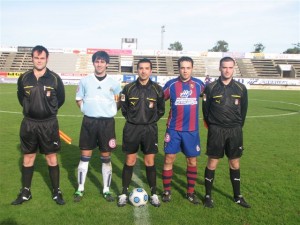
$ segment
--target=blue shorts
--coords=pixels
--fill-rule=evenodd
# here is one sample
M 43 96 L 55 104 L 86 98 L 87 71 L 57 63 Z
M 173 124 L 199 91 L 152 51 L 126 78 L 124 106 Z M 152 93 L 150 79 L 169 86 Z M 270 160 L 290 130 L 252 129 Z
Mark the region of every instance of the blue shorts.
M 168 129 L 167 129 L 164 140 L 164 150 L 165 154 L 176 154 L 179 152 L 183 152 L 183 154 L 187 157 L 195 157 L 200 155 L 201 150 L 200 145 L 200 141 L 199 132 L 197 131 L 188 132 L 186 131 L 179 131 Z

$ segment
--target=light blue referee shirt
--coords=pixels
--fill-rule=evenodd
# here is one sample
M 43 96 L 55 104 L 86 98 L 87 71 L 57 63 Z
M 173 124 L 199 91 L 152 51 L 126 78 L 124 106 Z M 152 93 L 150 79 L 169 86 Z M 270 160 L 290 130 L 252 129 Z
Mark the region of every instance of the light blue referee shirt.
M 119 94 L 121 92 L 121 88 L 120 83 L 116 80 L 107 75 L 101 82 L 96 78 L 94 74 L 90 74 L 80 80 L 78 88 L 76 94 L 76 101 L 84 100 L 81 105 L 81 110 L 86 116 L 93 117 L 103 117 L 110 118 L 115 116 L 117 112 L 117 108 L 114 96 Z

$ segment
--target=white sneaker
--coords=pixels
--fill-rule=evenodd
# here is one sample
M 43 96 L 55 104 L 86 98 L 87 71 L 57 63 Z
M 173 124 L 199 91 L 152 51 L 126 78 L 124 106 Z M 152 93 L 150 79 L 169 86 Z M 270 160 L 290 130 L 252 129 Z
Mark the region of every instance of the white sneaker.
M 118 196 L 118 201 L 117 205 L 120 207 L 122 207 L 126 205 L 128 201 L 128 199 L 126 195 L 127 194 L 123 194 Z
M 160 206 L 160 202 L 158 196 L 155 194 L 153 194 L 150 198 L 150 204 L 151 204 L 156 207 L 159 207 Z

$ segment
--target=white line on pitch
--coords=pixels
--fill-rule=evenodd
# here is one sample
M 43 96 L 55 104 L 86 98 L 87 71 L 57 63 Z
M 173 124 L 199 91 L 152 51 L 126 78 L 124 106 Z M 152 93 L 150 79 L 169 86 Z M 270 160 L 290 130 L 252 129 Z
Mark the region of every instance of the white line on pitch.
M 143 207 L 134 207 L 134 224 L 139 225 L 141 224 L 146 225 L 150 225 L 149 217 L 148 204 L 147 204 Z M 141 174 L 141 167 L 139 158 L 137 158 L 136 164 L 134 168 L 134 172 L 132 177 L 132 181 L 134 181 L 138 186 L 139 187 L 143 188 L 143 183 L 141 179 L 140 180 Z M 148 194 L 148 195 L 150 199 L 149 192 Z M 134 188 L 138 188 L 136 187 L 131 187 Z

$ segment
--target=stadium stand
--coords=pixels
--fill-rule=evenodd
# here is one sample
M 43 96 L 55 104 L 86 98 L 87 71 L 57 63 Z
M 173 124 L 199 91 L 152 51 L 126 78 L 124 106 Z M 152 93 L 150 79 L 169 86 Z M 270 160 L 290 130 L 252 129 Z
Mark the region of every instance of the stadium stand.
M 172 57 L 171 63 L 172 61 L 172 67 L 171 65 L 173 72 L 173 74 L 177 76 L 179 75 L 178 66 L 177 62 L 179 58 L 180 57 Z
M 293 69 L 294 69 L 295 75 L 296 78 L 300 78 L 300 61 L 298 60 L 292 60 L 282 59 L 278 59 L 273 61 L 276 66 L 281 65 L 292 65 Z
M 235 75 L 236 77 L 247 78 L 280 78 L 284 77 L 293 78 L 300 78 L 300 60 L 288 59 L 264 59 L 236 58 Z M 153 75 L 174 76 L 179 75 L 177 63 L 179 56 L 167 56 L 145 55 L 111 55 L 110 64 L 107 71 L 110 74 L 137 74 L 137 62 L 144 57 L 149 58 L 153 64 Z M 58 73 L 65 74 L 87 74 L 92 73 L 94 69 L 91 58 L 93 54 L 88 54 L 80 53 L 80 54 L 56 52 L 52 52 L 49 59 L 48 66 L 50 69 Z M 32 65 L 30 52 L 13 52 L 4 51 L 0 53 L 0 72 L 23 72 L 32 68 Z M 219 62 L 221 58 L 219 57 L 193 56 L 194 64 L 194 76 L 201 76 L 210 75 L 211 77 L 215 77 L 219 76 Z M 280 65 L 287 65 L 291 66 L 291 72 L 285 72 L 280 70 Z
M 4 68 L 4 66 L 6 62 L 7 56 L 6 55 L 10 53 L 1 52 L 0 57 L 0 68 Z
M 219 69 L 219 64 L 220 58 L 210 58 L 206 57 L 205 59 L 204 57 L 204 63 L 206 67 L 206 72 L 204 72 L 212 77 L 215 76 L 218 76 L 220 74 Z
M 193 57 L 194 65 L 194 67 L 193 72 L 194 76 L 205 76 L 205 64 L 203 58 L 199 57 Z
M 110 56 L 110 61 L 108 69 L 107 67 L 107 72 L 111 74 L 120 74 L 120 56 L 116 56 L 112 55 L 114 56 Z
M 81 74 L 90 73 L 93 71 L 92 56 L 93 55 L 87 54 L 79 54 L 78 57 L 75 68 L 76 68 L 75 71 Z
M 262 59 L 251 59 L 252 64 L 256 71 L 257 76 L 262 77 L 275 77 L 280 78 L 280 74 L 276 66 L 273 61 L 274 60 Z
M 14 52 L 1 52 L 1 60 L 0 69 L 1 71 L 14 72 L 20 72 L 25 71 L 32 68 L 31 55 L 30 53 Z
M 53 54 L 50 54 L 48 62 L 48 68 L 54 71 L 58 71 L 61 73 L 73 73 L 75 70 L 76 72 L 76 63 L 78 59 L 78 55 L 74 54 L 55 53 L 51 53 Z
M 239 68 L 240 74 L 243 77 L 257 77 L 257 74 L 255 69 L 250 59 L 246 59 L 240 58 L 242 59 L 236 59 L 237 67 Z
M 287 60 L 287 63 L 292 65 L 295 70 L 295 74 L 296 72 L 295 76 L 296 78 L 300 78 L 300 61 L 298 60 Z

